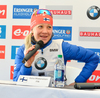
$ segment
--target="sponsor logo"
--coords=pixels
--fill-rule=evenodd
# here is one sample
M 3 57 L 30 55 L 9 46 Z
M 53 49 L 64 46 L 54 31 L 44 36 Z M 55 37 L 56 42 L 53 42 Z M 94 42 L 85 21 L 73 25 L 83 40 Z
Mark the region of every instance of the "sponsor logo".
M 39 58 L 35 61 L 35 65 L 36 69 L 41 70 L 45 69 L 47 65 L 47 60 L 45 58 L 41 57 Z
M 84 32 L 80 31 L 80 36 L 91 37 L 100 37 L 100 32 Z
M 20 46 L 12 46 L 11 49 L 11 59 L 15 59 L 16 53 L 17 55 L 17 50 L 18 50 Z
M 58 49 L 50 49 L 50 52 L 54 52 L 59 50 Z
M 70 10 L 50 10 L 50 12 L 54 15 L 71 15 L 72 13 L 72 11 Z
M 70 34 L 72 32 L 70 30 L 66 30 L 66 34 Z
M 5 39 L 6 37 L 6 26 L 4 25 L 0 25 L 0 39 Z
M 14 67 L 15 66 L 11 66 L 10 71 L 10 79 L 12 80 L 13 79 Z
M 72 33 L 72 27 L 68 27 L 58 26 L 54 26 L 53 29 L 53 35 L 54 33 L 53 39 L 63 39 L 69 41 L 71 41 Z
M 100 35 L 100 28 L 98 27 L 79 27 L 79 41 L 100 41 L 100 37 L 99 39 Z
M 87 13 L 88 18 L 92 19 L 93 20 L 97 19 L 100 15 L 100 8 L 96 6 L 92 6 L 88 8 Z
M 0 5 L 0 17 L 1 19 L 5 19 L 6 17 L 7 9 L 7 5 Z
M 30 19 L 32 14 L 33 14 L 33 10 L 35 9 L 39 9 L 39 5 L 13 5 L 13 19 Z
M 4 45 L 0 45 L 0 59 L 5 59 L 5 46 Z
M 72 19 L 72 11 L 73 7 L 71 6 L 66 6 L 52 5 L 48 5 L 47 4 L 46 9 L 51 10 L 49 11 L 53 14 L 53 18 L 56 19 Z
M 24 39 L 30 32 L 30 26 L 18 26 L 14 25 L 13 27 L 12 25 L 12 39 Z
M 87 83 L 100 83 L 100 70 L 95 70 L 88 80 L 87 79 Z

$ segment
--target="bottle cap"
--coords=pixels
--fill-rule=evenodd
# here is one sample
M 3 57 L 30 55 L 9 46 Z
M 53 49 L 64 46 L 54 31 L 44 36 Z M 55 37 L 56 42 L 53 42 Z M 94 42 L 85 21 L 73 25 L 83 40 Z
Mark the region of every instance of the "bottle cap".
M 58 58 L 62 58 L 62 55 L 58 55 Z

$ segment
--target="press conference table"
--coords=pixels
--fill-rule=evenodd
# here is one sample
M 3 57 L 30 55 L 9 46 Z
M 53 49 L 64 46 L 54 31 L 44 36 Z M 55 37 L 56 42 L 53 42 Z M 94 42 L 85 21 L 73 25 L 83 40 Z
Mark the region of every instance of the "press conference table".
M 0 98 L 100 98 L 100 89 L 93 89 L 87 90 L 83 90 L 73 89 L 75 88 L 71 86 L 67 86 L 64 88 L 59 88 L 43 87 L 38 87 L 28 86 L 24 86 L 12 84 L 9 84 L 5 83 L 7 84 L 0 83 Z

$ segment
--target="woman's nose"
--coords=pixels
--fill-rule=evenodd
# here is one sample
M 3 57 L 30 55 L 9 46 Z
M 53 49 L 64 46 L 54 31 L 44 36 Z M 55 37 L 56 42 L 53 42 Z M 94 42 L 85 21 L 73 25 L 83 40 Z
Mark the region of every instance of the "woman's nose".
M 47 27 L 43 28 L 42 32 L 45 33 L 47 33 L 48 29 L 46 28 Z

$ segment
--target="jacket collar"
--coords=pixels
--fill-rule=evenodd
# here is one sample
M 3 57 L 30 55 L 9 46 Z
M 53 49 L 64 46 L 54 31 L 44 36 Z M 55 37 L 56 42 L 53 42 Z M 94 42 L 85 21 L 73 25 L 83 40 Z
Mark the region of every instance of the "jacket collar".
M 44 45 L 41 49 L 43 49 L 48 46 L 52 43 L 52 36 L 51 39 L 45 44 Z M 34 37 L 33 35 L 31 38 L 31 42 L 34 46 L 36 44 L 36 40 L 35 42 Z

